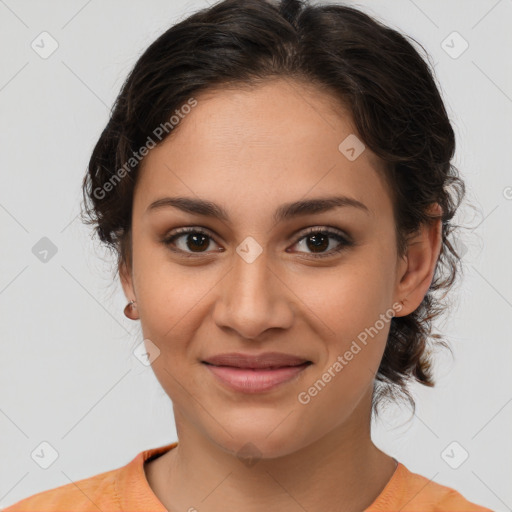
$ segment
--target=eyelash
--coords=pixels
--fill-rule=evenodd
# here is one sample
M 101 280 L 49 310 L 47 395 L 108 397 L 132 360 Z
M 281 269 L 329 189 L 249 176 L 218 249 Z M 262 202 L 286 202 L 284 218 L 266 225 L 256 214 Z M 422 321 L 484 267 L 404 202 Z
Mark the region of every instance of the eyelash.
M 347 248 L 353 246 L 354 242 L 346 238 L 336 231 L 324 228 L 309 228 L 306 233 L 302 234 L 293 245 L 295 245 L 305 238 L 314 234 L 325 234 L 332 238 L 336 239 L 340 244 L 339 248 L 333 249 L 325 253 L 307 253 L 308 257 L 317 258 L 325 258 L 341 252 Z M 171 248 L 177 238 L 187 234 L 202 234 L 213 240 L 214 239 L 208 231 L 202 228 L 196 227 L 192 227 L 188 228 L 178 228 L 175 233 L 163 239 L 162 242 L 164 245 L 168 246 L 171 251 L 178 253 L 183 254 L 187 257 L 199 257 L 206 253 L 188 253 L 179 249 Z

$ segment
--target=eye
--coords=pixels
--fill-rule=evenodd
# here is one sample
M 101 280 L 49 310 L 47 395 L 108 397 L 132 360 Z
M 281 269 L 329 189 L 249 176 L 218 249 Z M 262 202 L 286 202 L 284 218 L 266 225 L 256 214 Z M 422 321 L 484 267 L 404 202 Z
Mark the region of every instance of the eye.
M 354 246 L 353 242 L 339 232 L 324 228 L 311 228 L 294 244 L 313 251 L 307 255 L 315 258 L 319 258 L 331 256 L 340 252 L 349 247 Z M 335 248 L 326 251 L 331 244 L 331 240 L 335 241 Z
M 192 227 L 190 228 L 180 228 L 175 231 L 173 235 L 165 238 L 162 242 L 174 252 L 183 253 L 186 257 L 193 256 L 194 253 L 199 254 L 205 253 L 213 239 L 210 235 L 209 232 L 201 228 Z
M 355 244 L 340 232 L 325 228 L 310 228 L 307 232 L 297 240 L 294 245 L 302 246 L 302 248 L 311 250 L 307 257 L 319 258 L 327 257 L 340 252 L 346 248 Z M 193 257 L 196 255 L 207 254 L 210 243 L 213 239 L 209 231 L 198 227 L 183 227 L 176 230 L 172 235 L 168 236 L 162 240 L 163 244 L 169 247 L 171 251 L 182 254 L 187 257 Z M 335 240 L 335 248 L 326 251 L 331 245 L 331 240 Z M 222 252 L 224 249 L 220 249 L 215 252 Z

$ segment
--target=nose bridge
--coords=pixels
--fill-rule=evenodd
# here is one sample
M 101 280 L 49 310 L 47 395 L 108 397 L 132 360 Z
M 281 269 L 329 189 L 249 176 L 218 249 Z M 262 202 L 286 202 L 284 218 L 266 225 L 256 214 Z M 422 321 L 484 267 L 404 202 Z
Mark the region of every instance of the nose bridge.
M 226 279 L 223 292 L 220 299 L 221 303 L 217 309 L 216 320 L 219 326 L 230 327 L 246 338 L 255 338 L 262 332 L 271 327 L 285 327 L 290 320 L 290 312 L 286 313 L 285 299 L 282 295 L 281 286 L 277 285 L 275 273 L 270 267 L 266 251 L 262 250 L 255 254 L 256 246 L 249 240 L 248 245 L 240 244 L 234 257 L 233 266 Z
M 272 273 L 269 268 L 268 253 L 262 248 L 260 249 L 254 245 L 254 242 L 249 241 L 247 242 L 242 242 L 237 249 L 237 253 L 234 257 L 233 268 L 231 272 L 229 288 L 230 300 L 232 300 L 239 310 L 245 306 L 254 307 L 261 307 L 273 300 L 271 296 L 273 287 L 271 286 Z

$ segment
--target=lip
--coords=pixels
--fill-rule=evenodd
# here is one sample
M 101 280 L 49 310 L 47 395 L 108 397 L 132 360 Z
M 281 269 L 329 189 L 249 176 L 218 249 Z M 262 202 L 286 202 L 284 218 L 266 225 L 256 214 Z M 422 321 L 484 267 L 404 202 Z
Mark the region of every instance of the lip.
M 274 352 L 261 354 L 256 356 L 238 353 L 222 354 L 211 357 L 201 363 L 222 383 L 233 390 L 245 393 L 259 393 L 269 391 L 281 385 L 294 379 L 313 363 L 297 356 Z
M 249 369 L 266 369 L 274 367 L 278 368 L 286 366 L 297 366 L 310 361 L 305 358 L 289 354 L 277 352 L 268 352 L 260 354 L 228 353 L 215 355 L 201 361 L 216 366 L 226 366 Z

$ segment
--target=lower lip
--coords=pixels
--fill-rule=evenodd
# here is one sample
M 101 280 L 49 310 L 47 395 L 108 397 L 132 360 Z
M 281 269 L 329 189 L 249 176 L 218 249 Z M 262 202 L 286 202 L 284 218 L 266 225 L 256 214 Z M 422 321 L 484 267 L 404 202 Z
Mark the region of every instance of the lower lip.
M 291 380 L 298 375 L 311 364 L 307 363 L 298 366 L 284 367 L 273 369 L 247 369 L 225 366 L 216 366 L 203 363 L 218 379 L 231 388 L 237 391 L 248 393 L 257 393 L 271 390 L 280 385 Z

